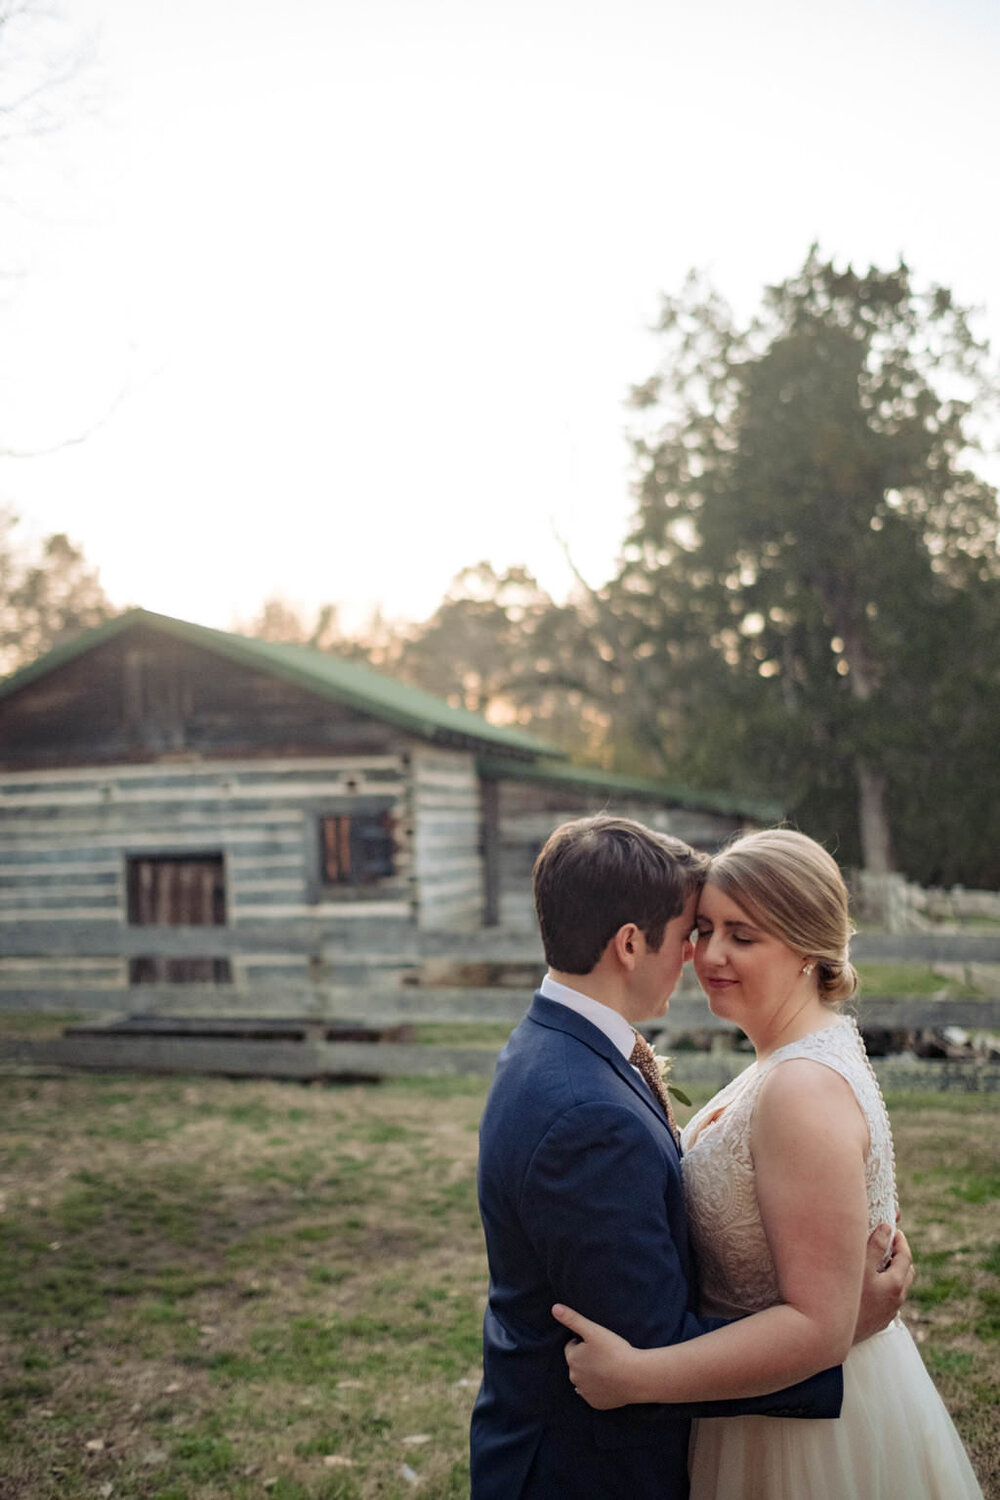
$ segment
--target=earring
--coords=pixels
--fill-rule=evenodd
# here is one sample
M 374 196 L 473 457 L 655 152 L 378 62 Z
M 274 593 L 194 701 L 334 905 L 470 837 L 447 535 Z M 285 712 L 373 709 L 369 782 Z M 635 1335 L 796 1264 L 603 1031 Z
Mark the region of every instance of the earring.
M 802 973 L 807 976 L 811 975 L 814 965 L 810 962 L 803 966 Z

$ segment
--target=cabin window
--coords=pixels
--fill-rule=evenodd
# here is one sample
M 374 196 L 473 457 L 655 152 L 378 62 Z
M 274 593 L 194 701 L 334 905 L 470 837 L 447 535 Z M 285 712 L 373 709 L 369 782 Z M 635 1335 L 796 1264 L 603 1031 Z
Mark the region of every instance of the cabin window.
M 392 816 L 388 809 L 377 811 L 360 811 L 327 815 L 320 818 L 320 879 L 323 886 L 360 886 L 373 884 L 395 875 L 395 845 Z
M 226 923 L 225 869 L 222 853 L 191 855 L 142 855 L 127 859 L 127 908 L 129 925 L 143 927 L 180 926 L 184 927 L 219 926 Z M 201 956 L 160 956 L 155 953 L 155 944 L 151 941 L 152 952 L 129 959 L 129 983 L 214 983 L 231 981 L 229 958 Z

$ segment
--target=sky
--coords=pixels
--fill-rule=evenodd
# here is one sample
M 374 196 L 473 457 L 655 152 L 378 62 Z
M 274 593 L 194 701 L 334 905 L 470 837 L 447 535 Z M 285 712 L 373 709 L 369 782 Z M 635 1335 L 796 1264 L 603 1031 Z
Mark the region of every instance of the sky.
M 0 501 L 20 514 L 25 539 L 63 530 L 83 547 L 112 599 L 225 628 L 248 623 L 270 595 L 310 611 L 329 600 L 353 629 L 376 607 L 395 620 L 427 617 L 463 565 L 528 566 L 557 599 L 566 596 L 574 567 L 594 586 L 610 577 L 631 516 L 627 390 L 654 370 L 657 302 L 697 266 L 745 318 L 765 285 L 795 273 L 813 240 L 842 263 L 891 265 L 902 254 L 918 276 L 986 309 L 980 328 L 1000 344 L 996 97 L 1000 9 L 992 0 L 850 0 L 836 7 L 761 0 L 281 0 L 54 0 L 55 19 L 29 14 L 0 28 L 0 122 L 25 121 L 25 134 L 0 130 L 0 451 Z M 58 80 L 15 114 L 2 107 L 43 76 Z

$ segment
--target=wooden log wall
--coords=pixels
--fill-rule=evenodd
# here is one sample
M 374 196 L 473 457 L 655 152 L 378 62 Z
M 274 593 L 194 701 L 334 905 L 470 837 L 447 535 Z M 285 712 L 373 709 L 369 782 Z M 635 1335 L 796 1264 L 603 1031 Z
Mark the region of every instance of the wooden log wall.
M 565 821 L 602 812 L 631 817 L 700 848 L 715 849 L 744 825 L 737 818 L 682 808 L 665 808 L 624 793 L 614 797 L 600 791 L 518 781 L 498 782 L 499 841 L 500 926 L 527 932 L 535 927 L 531 890 L 531 872 L 536 856 L 554 828 Z
M 414 841 L 414 870 L 418 907 L 418 924 L 423 928 L 475 929 L 482 923 L 484 896 L 481 832 L 482 813 L 480 787 L 475 758 L 470 752 L 416 749 L 411 756 Z
M 93 993 L 128 983 L 128 957 L 166 951 L 183 934 L 177 957 L 228 956 L 236 984 L 306 980 L 323 942 L 319 935 L 358 919 L 406 924 L 413 921 L 415 902 L 409 751 L 404 742 L 393 754 L 181 764 L 164 763 L 0 774 L 0 1003 L 31 990 Z M 227 927 L 128 927 L 126 876 L 128 856 L 223 855 Z M 321 814 L 389 805 L 396 830 L 396 875 L 377 886 L 330 891 L 319 888 L 318 820 Z M 429 828 L 424 836 L 432 849 L 436 838 Z

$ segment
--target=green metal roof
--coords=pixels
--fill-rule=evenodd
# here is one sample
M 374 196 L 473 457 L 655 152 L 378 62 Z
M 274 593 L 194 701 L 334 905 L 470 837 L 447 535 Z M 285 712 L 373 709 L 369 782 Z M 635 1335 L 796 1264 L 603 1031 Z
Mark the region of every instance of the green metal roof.
M 757 822 L 775 823 L 785 815 L 785 808 L 767 800 L 746 798 L 733 794 L 703 791 L 664 782 L 564 763 L 539 765 L 510 763 L 493 757 L 480 757 L 478 763 L 480 774 L 488 778 L 526 781 L 534 784 L 576 787 L 592 791 L 627 794 L 662 805 L 683 807 L 695 810 L 750 818 Z
M 194 624 L 137 608 L 118 616 L 64 644 L 0 682 L 0 698 L 13 693 L 72 660 L 130 630 L 142 626 L 222 656 L 249 668 L 270 673 L 301 689 L 381 719 L 421 737 L 433 740 L 460 739 L 515 757 L 562 756 L 562 751 L 523 731 L 495 726 L 476 713 L 452 706 L 424 690 L 404 684 L 374 670 L 307 646 L 269 642 Z

